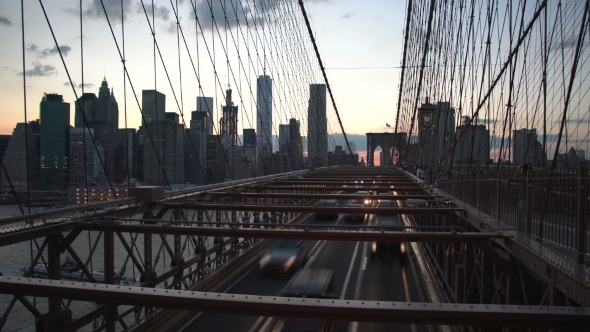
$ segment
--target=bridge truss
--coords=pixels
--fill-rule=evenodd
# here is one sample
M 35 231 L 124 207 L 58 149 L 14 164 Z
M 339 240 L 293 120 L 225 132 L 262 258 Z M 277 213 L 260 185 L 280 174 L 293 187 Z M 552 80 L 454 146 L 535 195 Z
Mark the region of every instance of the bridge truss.
M 165 197 L 155 200 L 133 198 L 0 220 L 3 226 L 0 243 L 4 248 L 24 248 L 22 255 L 14 259 L 25 266 L 24 275 L 0 276 L 0 290 L 10 301 L 3 314 L 2 326 L 9 327 L 11 317 L 35 323 L 39 331 L 75 330 L 90 324 L 98 330 L 157 330 L 173 328 L 198 311 L 212 311 L 273 316 L 323 317 L 339 320 L 373 321 L 461 326 L 543 326 L 588 324 L 590 317 L 589 269 L 545 245 L 530 239 L 526 234 L 490 221 L 444 192 L 435 193 L 411 176 L 396 168 L 374 168 L 336 167 L 209 186 L 199 190 L 185 190 L 167 193 Z M 412 243 L 412 257 L 422 269 L 429 302 L 376 302 L 348 299 L 329 301 L 291 301 L 278 297 L 253 296 L 223 293 L 224 289 L 257 262 L 264 247 L 272 238 L 296 238 L 338 241 L 402 240 Z M 384 232 L 367 225 L 355 226 L 344 225 L 327 230 L 302 222 L 316 212 L 383 214 L 402 214 L 406 232 Z M 350 192 L 359 190 L 361 183 L 365 189 L 389 193 L 379 198 L 397 200 L 400 206 L 393 208 L 322 207 L 315 204 L 321 199 L 359 197 Z M 63 280 L 61 268 L 66 254 L 81 270 L 74 280 Z M 39 265 L 46 268 L 48 280 L 39 279 L 32 268 Z M 423 206 L 405 206 L 406 199 L 420 199 L 427 203 Z M 17 307 L 29 312 L 25 315 L 16 312 Z

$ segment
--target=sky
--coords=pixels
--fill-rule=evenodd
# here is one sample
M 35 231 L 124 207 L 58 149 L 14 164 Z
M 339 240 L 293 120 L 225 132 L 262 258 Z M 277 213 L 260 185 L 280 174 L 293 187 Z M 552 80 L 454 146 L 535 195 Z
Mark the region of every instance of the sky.
M 103 12 L 100 0 L 82 0 L 83 24 L 80 32 L 80 8 L 77 1 L 55 0 L 43 2 L 57 41 L 53 40 L 39 1 L 24 0 L 24 68 L 20 1 L 5 1 L 0 4 L 0 37 L 4 46 L 0 56 L 0 72 L 3 78 L 0 82 L 0 134 L 11 134 L 16 123 L 24 121 L 23 70 L 26 78 L 26 108 L 28 121 L 39 118 L 39 105 L 44 93 L 59 93 L 70 103 L 71 121 L 73 125 L 75 96 L 56 44 L 60 49 L 77 94 L 82 94 L 82 73 L 84 77 L 84 92 L 97 93 L 102 80 L 106 78 L 119 104 L 121 128 L 125 125 L 124 100 L 126 94 L 128 127 L 138 128 L 140 123 L 141 89 L 156 89 L 166 94 L 166 111 L 183 112 L 188 125 L 190 111 L 195 110 L 197 95 L 213 96 L 215 105 L 220 106 L 223 101 L 223 90 L 230 86 L 239 86 L 240 96 L 234 92 L 234 100 L 243 114 L 239 121 L 239 128 L 255 127 L 255 107 L 252 102 L 255 89 L 250 90 L 246 82 L 253 82 L 264 69 L 257 64 L 241 72 L 236 47 L 228 46 L 228 57 L 234 72 L 228 71 L 222 42 L 244 33 L 229 19 L 227 30 L 220 5 L 237 1 L 223 0 L 213 5 L 218 29 L 211 29 L 211 16 L 208 1 L 196 0 L 195 6 L 202 25 L 201 30 L 196 26 L 190 0 L 172 1 L 175 7 L 177 2 L 181 26 L 187 41 L 188 53 L 180 38 L 180 71 L 175 14 L 170 1 L 156 0 L 154 4 L 156 38 L 174 90 L 170 86 L 160 59 L 156 59 L 156 79 L 154 83 L 153 39 L 140 0 L 124 0 L 125 57 L 130 78 L 138 98 L 134 96 L 128 80 L 125 95 L 121 60 Z M 318 0 L 305 2 L 339 113 L 347 134 L 355 135 L 357 150 L 364 150 L 364 133 L 385 131 L 385 123 L 394 124 L 399 74 L 400 57 L 402 53 L 405 1 L 389 1 Z M 122 47 L 121 0 L 104 0 L 118 43 Z M 275 112 L 273 124 L 286 123 L 288 116 L 302 117 L 306 110 L 305 95 L 289 111 Z M 329 133 L 340 133 L 333 106 L 328 97 Z M 209 55 L 205 52 L 204 41 L 215 48 L 216 77 Z M 318 67 L 314 62 L 315 68 L 309 83 L 324 83 Z M 275 89 L 286 88 L 290 83 L 275 79 Z M 305 34 L 308 52 L 313 56 L 309 36 Z M 143 1 L 151 19 L 151 1 Z M 194 64 L 198 69 L 202 90 L 193 69 Z M 240 45 L 240 58 L 245 59 L 244 45 Z M 291 8 L 300 10 L 292 0 Z M 286 68 L 297 74 L 297 68 Z M 282 0 L 272 2 L 282 5 Z

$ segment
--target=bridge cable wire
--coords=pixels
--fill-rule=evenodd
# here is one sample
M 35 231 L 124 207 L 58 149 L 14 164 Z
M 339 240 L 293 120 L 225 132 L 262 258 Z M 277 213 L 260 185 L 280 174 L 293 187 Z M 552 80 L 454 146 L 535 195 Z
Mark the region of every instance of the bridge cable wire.
M 312 42 L 318 63 L 322 73 L 334 108 L 346 143 L 348 149 L 351 153 L 351 157 L 354 165 L 358 162 L 354 160 L 354 156 L 347 137 L 339 114 L 333 95 L 326 73 L 325 69 L 323 65 L 311 27 L 305 10 L 304 5 L 302 0 L 298 0 L 299 5 L 301 9 L 304 20 L 307 27 L 310 38 Z
M 556 147 L 554 151 L 554 157 L 551 166 L 551 170 L 555 169 L 560 145 L 566 120 L 567 112 L 569 106 L 572 90 L 573 87 L 580 55 L 581 48 L 584 40 L 586 24 L 587 22 L 587 16 L 590 4 L 590 0 L 585 1 L 585 7 L 578 37 L 577 42 L 574 58 L 570 75 L 570 80 L 564 105 L 563 115 L 561 121 Z
M 216 31 L 218 36 L 220 39 L 222 48 L 227 58 L 228 56 L 228 52 L 225 45 L 223 43 L 222 37 L 216 22 L 213 12 L 212 2 L 208 0 L 207 3 L 208 4 L 212 19 L 212 35 Z M 215 71 L 216 82 L 220 82 L 222 81 L 219 78 L 216 69 Z M 270 174 L 266 169 L 266 166 L 264 162 L 262 162 L 265 171 L 265 175 Z M 214 58 L 210 54 L 211 61 L 215 69 L 215 63 Z M 231 65 L 230 63 L 229 67 L 231 72 L 234 77 L 234 82 L 236 82 Z M 256 144 L 258 151 L 262 156 L 262 153 L 258 144 Z M 277 168 L 278 169 L 275 158 L 271 158 Z M 223 9 L 225 18 L 227 15 L 225 9 Z M 219 88 L 223 91 L 221 83 L 219 83 Z M 242 99 L 240 90 L 238 88 L 238 95 L 239 93 Z M 199 27 L 203 33 L 200 23 L 199 22 Z M 212 37 L 213 41 L 215 38 L 213 35 Z M 221 93 L 223 94 L 225 100 L 225 94 Z M 270 139 L 268 140 L 271 142 L 273 141 Z M 268 139 L 268 132 L 267 137 Z M 245 151 L 244 154 L 245 157 Z M 195 11 L 196 13 L 196 8 Z
M 407 3 L 406 22 L 406 26 L 404 32 L 404 46 L 402 56 L 401 70 L 398 97 L 398 102 L 394 134 L 398 134 L 399 119 L 402 101 L 403 89 L 404 83 L 407 53 L 409 37 L 409 31 L 412 18 L 412 8 L 413 0 L 408 0 Z
M 28 213 L 31 213 L 30 179 L 30 175 L 29 144 L 28 125 L 29 125 L 27 117 L 27 105 L 26 82 L 26 57 L 25 53 L 26 49 L 25 43 L 24 12 L 24 0 L 21 0 L 21 27 L 22 57 L 23 79 L 23 96 L 24 102 L 23 106 L 24 118 L 25 140 L 26 177 L 27 181 L 27 193 Z M 19 202 L 19 207 L 23 213 L 22 208 Z M 16 198 L 16 193 L 13 188 L 13 190 Z
M 138 99 L 137 94 L 131 80 L 130 75 L 127 69 L 126 61 L 122 53 L 117 40 L 115 36 L 113 28 L 109 17 L 105 8 L 103 0 L 100 0 L 103 11 L 108 24 L 110 29 L 111 34 L 119 55 L 119 57 L 124 66 L 124 71 L 127 77 L 139 110 L 141 115 L 142 120 L 142 124 L 147 123 L 143 113 L 142 107 Z M 159 166 L 161 170 L 165 173 L 163 166 L 153 139 L 152 138 L 151 132 L 147 126 L 144 127 L 149 137 L 152 147 L 156 153 L 157 161 Z M 167 187 L 171 188 L 169 182 Z
M 125 132 L 126 152 L 126 162 L 127 166 L 126 170 L 127 174 L 127 192 L 129 196 L 129 193 L 132 173 L 131 168 L 134 165 L 130 165 L 129 150 L 129 137 L 127 109 L 127 82 L 125 72 L 126 53 L 125 42 L 125 23 L 124 6 L 123 1 L 120 1 L 121 7 L 121 26 L 122 54 L 123 58 L 121 61 L 123 65 L 122 69 L 123 83 L 123 91 L 124 99 L 123 97 L 124 109 Z M 135 135 L 133 137 L 134 141 L 136 140 Z
M 80 0 L 79 4 L 80 10 L 79 9 L 80 31 L 80 46 L 81 76 L 81 88 L 82 98 L 84 98 L 85 92 L 84 67 L 84 61 L 83 32 L 83 5 L 82 0 Z M 88 158 L 86 148 L 87 146 L 85 130 L 83 127 L 83 136 L 82 134 L 84 150 L 83 154 L 84 172 L 85 173 L 84 180 L 85 189 L 84 196 L 84 204 L 89 204 L 88 194 L 90 193 L 88 187 Z M 86 114 L 86 109 L 85 111 L 86 103 L 82 101 L 81 105 L 81 112 Z M 70 160 L 71 163 L 71 157 Z
M 47 14 L 42 0 L 39 0 L 43 13 L 51 33 L 54 43 L 63 65 L 66 73 L 68 77 L 68 80 L 73 91 L 78 104 L 80 103 L 77 92 L 76 91 L 60 47 L 58 43 L 50 21 Z M 110 189 L 113 194 L 114 199 L 118 198 L 108 175 L 106 167 L 102 157 L 101 157 L 93 134 L 89 130 L 89 134 L 93 143 L 95 150 L 98 155 L 98 159 L 100 163 L 109 184 Z M 87 128 L 89 128 L 88 122 L 85 114 L 82 114 L 84 123 Z
M 476 109 L 473 116 L 477 116 L 485 103 L 490 96 L 495 86 L 500 80 L 515 54 L 519 51 L 521 44 L 523 43 L 535 22 L 540 15 L 541 11 L 545 8 L 547 1 L 548 0 L 544 0 L 537 9 L 528 24 L 526 28 L 509 54 L 508 57 L 486 93 L 483 98 L 483 100 L 480 100 Z M 471 118 L 466 124 L 464 129 L 460 133 L 449 150 L 449 152 L 455 149 L 457 142 L 459 141 L 466 131 L 468 126 L 472 124 L 474 118 Z M 443 157 L 446 157 L 446 153 Z

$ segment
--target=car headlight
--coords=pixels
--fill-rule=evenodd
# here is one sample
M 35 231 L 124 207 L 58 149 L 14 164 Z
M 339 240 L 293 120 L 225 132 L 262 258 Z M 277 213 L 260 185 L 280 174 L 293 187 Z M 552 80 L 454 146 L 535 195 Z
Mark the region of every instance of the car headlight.
M 295 262 L 296 258 L 296 256 L 292 256 L 285 262 L 284 267 L 284 272 L 287 272 L 292 266 Z
M 406 248 L 405 243 L 401 243 L 400 246 L 400 250 L 402 254 L 405 254 L 406 252 Z
M 372 242 L 371 251 L 374 253 L 376 253 L 377 249 L 377 244 L 376 242 Z
M 260 260 L 259 264 L 259 268 L 261 269 L 265 267 L 269 262 L 270 261 L 270 257 L 271 256 L 267 255 L 265 256 Z

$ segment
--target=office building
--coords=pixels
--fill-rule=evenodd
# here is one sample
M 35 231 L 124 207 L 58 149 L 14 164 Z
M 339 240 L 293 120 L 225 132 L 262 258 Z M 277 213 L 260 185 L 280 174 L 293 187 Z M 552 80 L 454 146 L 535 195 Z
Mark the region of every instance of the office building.
M 289 124 L 280 124 L 279 127 L 279 136 L 278 147 L 279 151 L 284 152 L 288 152 L 289 148 L 289 142 L 290 138 L 289 129 Z
M 213 120 L 215 117 L 215 111 L 213 103 L 213 97 L 202 97 L 198 96 L 196 101 L 197 103 L 196 112 L 203 112 L 207 114 L 206 120 L 208 125 L 205 127 L 207 131 L 207 135 L 213 135 Z M 192 125 L 191 128 L 192 130 Z
M 69 182 L 71 187 L 85 187 L 87 184 L 92 185 L 99 176 L 101 171 L 100 162 L 98 158 L 97 152 L 91 140 L 91 134 L 93 134 L 93 129 L 81 128 L 72 128 L 69 132 L 69 148 L 70 152 L 69 173 Z
M 28 189 L 38 189 L 39 185 L 39 132 L 40 128 L 39 121 L 35 120 L 28 123 L 17 123 L 5 152 L 4 158 L 2 160 L 6 171 L 16 191 L 25 191 Z M 2 185 L 5 190 L 9 190 L 10 186 L 3 170 L 0 175 Z
M 207 179 L 207 183 L 219 183 L 224 181 L 226 168 L 225 163 L 226 158 L 221 144 L 221 139 L 219 135 L 208 135 L 207 138 L 206 151 Z
M 238 135 L 238 106 L 234 106 L 232 99 L 232 90 L 228 89 L 226 92 L 226 105 L 222 107 L 222 116 L 220 122 L 220 134 L 229 138 L 228 144 L 233 147 L 237 145 Z
M 161 121 L 165 119 L 165 95 L 155 90 L 142 90 L 142 110 L 143 116 L 142 125 L 154 121 Z
M 169 119 L 149 122 L 143 130 L 149 129 L 153 142 L 149 142 L 149 137 L 144 132 L 143 163 L 143 181 L 151 185 L 159 185 L 166 186 L 169 184 L 185 184 L 184 161 L 184 130 L 183 125 L 177 122 L 178 117 L 176 113 L 170 113 L 161 116 Z
M 186 131 L 184 135 L 184 145 L 185 167 L 185 182 L 190 183 L 188 184 L 202 185 L 206 183 L 207 169 L 207 160 L 206 156 L 207 142 L 207 132 L 200 130 L 191 130 Z
M 272 139 L 273 135 L 272 122 L 272 84 L 273 82 L 270 76 L 262 75 L 257 78 L 257 125 L 256 131 L 257 137 L 257 145 L 258 153 L 262 155 L 272 153 Z
M 246 147 L 250 148 L 254 148 L 256 144 L 256 134 L 255 129 L 243 129 L 243 146 Z
M 111 182 L 122 183 L 129 180 L 134 177 L 133 166 L 133 160 L 135 145 L 135 140 L 136 130 L 132 128 L 126 129 L 116 129 L 113 133 L 107 134 L 105 139 L 101 143 L 105 150 L 105 159 L 107 174 Z
M 326 84 L 310 84 L 310 96 L 308 110 L 308 131 L 307 135 L 308 149 L 308 154 L 309 166 L 314 167 L 320 167 L 327 166 L 328 145 L 327 136 L 326 98 Z
M 56 94 L 45 94 L 40 104 L 40 189 L 57 189 L 67 187 L 69 178 L 68 173 L 69 142 L 70 114 L 70 104 L 63 101 L 63 96 Z
M 97 96 L 93 93 L 85 93 L 80 97 L 79 97 L 75 104 L 75 128 L 85 128 L 84 117 L 89 123 L 95 120 L 95 113 L 97 113 L 98 105 L 98 100 Z
M 10 140 L 11 139 L 11 135 L 0 135 L 0 160 L 1 162 L 4 156 Z M 2 187 L 1 176 L 0 178 L 0 188 Z M 0 172 L 4 172 L 2 171 L 0 170 Z
M 541 143 L 538 140 L 536 128 L 531 129 L 521 128 L 523 129 L 513 131 L 513 161 L 515 165 L 529 164 L 535 167 L 542 167 L 545 154 Z
M 190 126 L 190 130 L 198 130 L 203 131 L 208 135 L 207 133 L 211 131 L 211 119 L 208 113 L 204 111 L 192 111 L 191 114 Z
M 97 109 L 94 120 L 104 122 L 107 128 L 105 132 L 112 133 L 118 128 L 118 121 L 119 115 L 118 104 L 111 89 L 110 91 L 108 85 L 106 78 L 104 78 L 99 89 L 97 101 Z
M 455 148 L 453 152 L 454 164 L 459 165 L 479 165 L 484 166 L 489 163 L 490 155 L 490 131 L 483 125 L 479 125 L 469 124 L 469 117 L 463 117 L 461 125 L 456 128 L 456 136 L 458 139 Z M 463 136 L 459 137 L 462 132 Z
M 432 167 L 439 166 L 449 166 L 451 158 L 449 151 L 455 136 L 455 109 L 451 107 L 450 102 L 439 102 L 436 104 L 431 104 L 428 97 L 418 110 L 418 142 L 416 154 L 418 164 Z

